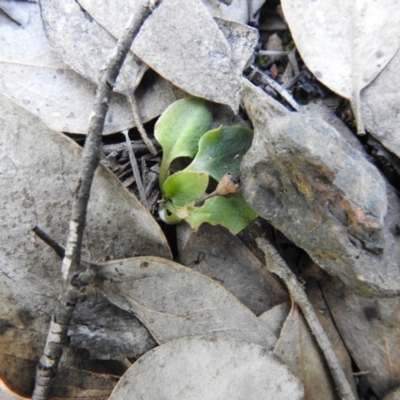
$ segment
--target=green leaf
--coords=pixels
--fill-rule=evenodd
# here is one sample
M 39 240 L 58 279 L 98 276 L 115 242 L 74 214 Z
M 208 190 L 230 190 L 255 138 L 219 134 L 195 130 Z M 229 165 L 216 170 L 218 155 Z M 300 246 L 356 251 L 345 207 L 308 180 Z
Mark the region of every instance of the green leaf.
M 200 172 L 190 171 L 180 171 L 168 177 L 164 183 L 163 188 L 165 197 L 171 200 L 176 207 L 182 207 L 200 198 L 206 191 L 209 179 L 208 174 Z
M 201 207 L 187 206 L 190 215 L 184 219 L 186 220 L 195 231 L 199 228 L 201 224 L 206 222 L 212 225 L 221 225 L 227 228 L 231 233 L 235 235 L 243 229 L 253 220 L 258 216 L 246 202 L 241 193 L 238 193 L 230 197 L 217 196 L 205 201 L 205 204 Z
M 200 99 L 192 97 L 188 97 L 177 101 L 167 108 L 156 123 L 155 128 L 155 136 L 161 145 L 163 150 L 163 157 L 160 169 L 159 181 L 161 189 L 166 179 L 167 179 L 170 166 L 173 160 L 179 157 L 194 157 L 198 149 L 199 139 L 211 128 L 212 120 L 212 114 L 204 101 Z
M 188 214 L 187 212 L 184 216 L 179 215 L 179 211 L 181 211 L 181 209 L 176 209 L 172 203 L 172 202 L 169 201 L 165 204 L 161 203 L 158 211 L 160 219 L 166 223 L 172 225 L 174 225 L 182 221 Z
M 227 173 L 230 172 L 234 180 L 238 180 L 240 173 L 240 164 L 243 157 L 250 147 L 253 139 L 253 132 L 246 128 L 239 126 L 222 126 L 217 129 L 208 132 L 200 139 L 199 146 L 199 150 L 196 156 L 192 162 L 186 169 L 188 171 L 195 171 L 207 173 L 218 181 Z

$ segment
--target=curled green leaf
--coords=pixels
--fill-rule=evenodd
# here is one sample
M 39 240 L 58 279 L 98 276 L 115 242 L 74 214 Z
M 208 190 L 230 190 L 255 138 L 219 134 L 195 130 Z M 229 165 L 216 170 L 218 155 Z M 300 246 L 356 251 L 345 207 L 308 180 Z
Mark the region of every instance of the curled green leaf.
M 200 172 L 190 171 L 180 171 L 168 177 L 164 183 L 163 188 L 164 195 L 166 198 L 171 200 L 176 207 L 182 207 L 200 198 L 206 191 L 209 179 L 208 174 Z
M 240 164 L 243 157 L 250 147 L 253 139 L 253 132 L 250 130 L 241 126 L 222 126 L 217 129 L 209 131 L 201 137 L 199 144 L 199 150 L 196 156 L 192 162 L 186 169 L 186 171 L 195 171 L 207 173 L 219 182 L 226 173 L 231 173 L 233 179 L 238 180 L 240 173 Z
M 221 225 L 227 228 L 231 233 L 235 235 L 243 229 L 253 220 L 258 216 L 247 203 L 241 193 L 238 193 L 229 197 L 220 196 L 216 196 L 206 201 L 203 206 L 199 207 L 189 206 L 187 208 L 190 214 L 185 219 L 196 232 L 201 224 L 206 222 L 212 225 Z
M 212 120 L 212 114 L 204 100 L 192 97 L 187 97 L 174 103 L 166 109 L 157 122 L 155 126 L 155 136 L 161 145 L 163 150 L 163 157 L 160 169 L 159 181 L 161 189 L 168 176 L 170 166 L 173 160 L 179 157 L 194 157 L 198 149 L 199 139 L 211 128 Z

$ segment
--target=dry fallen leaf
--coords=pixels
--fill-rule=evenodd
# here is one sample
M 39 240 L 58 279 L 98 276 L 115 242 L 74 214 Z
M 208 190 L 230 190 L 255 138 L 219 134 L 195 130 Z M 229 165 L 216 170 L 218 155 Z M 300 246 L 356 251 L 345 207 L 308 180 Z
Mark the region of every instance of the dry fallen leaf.
M 90 17 L 79 5 L 76 0 L 40 0 L 42 20 L 48 37 L 55 51 L 60 55 L 64 62 L 81 75 L 93 82 L 97 82 L 98 74 L 116 45 L 117 39 Z M 132 91 L 136 88 L 146 69 L 145 65 L 129 51 L 122 67 L 114 89 L 123 94 L 128 90 Z
M 271 399 L 278 400 L 299 400 L 304 398 L 303 388 L 298 380 L 280 360 L 264 348 L 255 344 L 232 338 L 208 336 L 185 337 L 171 341 L 149 352 L 129 368 L 111 395 L 110 400 L 123 400 L 138 399 L 157 400 L 161 399 L 170 400 L 182 399 L 199 400 L 241 400 L 245 398 L 249 400 Z
M 28 15 L 28 22 L 22 26 L 12 22 L 0 25 L 0 91 L 15 102 L 43 120 L 50 128 L 65 132 L 86 134 L 88 129 L 90 115 L 94 101 L 96 88 L 95 84 L 89 81 L 70 69 L 52 49 L 44 33 L 38 4 L 18 1 L 9 3 L 8 7 L 19 11 L 23 10 Z M 177 95 L 170 84 L 161 78 L 153 76 L 146 77 L 137 94 L 138 102 L 141 116 L 144 122 L 157 117 L 166 107 L 177 99 Z M 118 93 L 112 95 L 103 133 L 107 134 L 130 128 L 135 125 L 132 116 L 132 109 L 126 98 Z
M 105 0 L 100 3 L 95 0 L 78 0 L 79 4 L 85 9 L 95 21 L 111 33 L 114 37 L 119 38 L 124 27 L 127 23 L 130 16 L 139 8 L 141 1 L 111 0 Z M 238 65 L 240 69 L 244 69 L 245 65 L 253 54 L 253 50 L 258 41 L 258 31 L 242 23 L 236 22 L 230 18 L 223 19 L 220 14 L 220 18 L 214 18 L 219 28 L 222 32 L 227 40 L 232 50 L 232 56 Z M 239 5 L 237 4 L 228 9 L 238 10 Z M 119 21 L 118 25 L 114 21 Z M 243 3 L 242 7 L 247 5 Z
M 312 400 L 317 400 L 321 399 L 328 400 L 332 400 L 336 399 L 335 388 L 331 378 L 329 370 L 324 362 L 323 356 L 308 327 L 296 305 L 291 311 L 283 326 L 276 346 L 274 352 L 282 361 L 286 363 L 301 381 L 304 387 L 306 398 Z
M 36 225 L 43 229 L 60 244 L 64 244 L 68 230 L 74 191 L 81 160 L 81 148 L 62 134 L 50 130 L 37 118 L 1 95 L 0 106 L 2 113 L 0 120 L 0 204 L 2 219 L 0 236 L 0 375 L 10 387 L 22 394 L 30 395 L 35 365 L 43 348 L 51 315 L 54 309 L 61 287 L 61 264 L 54 252 L 31 231 Z M 165 238 L 156 222 L 132 194 L 123 188 L 112 173 L 100 166 L 96 172 L 88 214 L 86 231 L 84 235 L 83 258 L 94 261 L 104 258 L 120 258 L 128 256 L 152 254 L 170 258 L 170 252 Z M 90 373 L 84 380 L 86 385 L 93 388 Z
M 232 0 L 230 5 L 224 4 L 217 0 L 201 0 L 204 4 L 213 17 L 221 18 L 246 24 L 251 21 L 254 16 L 265 2 L 265 0 Z
M 364 377 L 378 397 L 381 398 L 392 388 L 400 384 L 400 298 L 386 299 L 368 299 L 354 294 L 341 282 L 335 278 L 328 277 L 321 281 L 324 294 L 336 324 L 351 355 L 360 371 L 366 372 Z
M 16 0 L 0 0 L 0 9 L 12 20 L 18 24 L 23 25 L 28 24 L 30 17 L 30 13 L 28 8 L 22 5 Z
M 80 6 L 101 26 L 110 33 L 113 37 L 118 39 L 120 37 L 132 14 L 137 13 L 141 6 L 145 5 L 147 1 L 141 0 L 103 0 L 100 2 L 96 0 L 77 0 Z
M 281 0 L 284 14 L 297 47 L 304 61 L 315 76 L 319 80 L 336 93 L 350 100 L 357 120 L 357 128 L 360 133 L 364 130 L 361 113 L 360 94 L 361 90 L 374 80 L 390 61 L 400 47 L 400 33 L 398 29 L 400 22 L 400 2 L 391 0 L 374 1 L 362 0 L 347 2 L 339 5 L 335 0 L 321 2 L 317 1 L 287 0 Z
M 145 22 L 134 41 L 132 49 L 137 56 L 158 73 L 178 87 L 195 96 L 219 103 L 228 104 L 234 111 L 238 110 L 240 99 L 240 80 L 242 71 L 233 56 L 228 42 L 207 10 L 199 0 L 187 0 L 183 2 L 176 0 L 168 0 L 162 2 Z
M 184 250 L 180 255 L 179 260 L 182 264 L 208 276 L 218 282 L 228 290 L 247 307 L 257 315 L 288 299 L 287 293 L 273 275 L 266 270 L 264 266 L 248 249 L 239 239 L 223 227 L 203 224 L 197 233 L 191 233 Z
M 179 337 L 206 334 L 214 334 L 234 337 L 261 345 L 267 348 L 274 346 L 276 339 L 272 332 L 247 308 L 241 303 L 229 292 L 213 280 L 204 275 L 169 260 L 153 257 L 139 257 L 130 259 L 111 261 L 103 264 L 97 272 L 105 281 L 100 287 L 102 291 L 109 300 L 118 307 L 135 315 L 148 329 L 156 341 L 160 344 Z
M 135 316 L 125 311 L 118 308 L 109 302 L 104 296 L 100 294 L 96 287 L 93 285 L 87 289 L 85 301 L 81 302 L 77 304 L 71 324 L 68 330 L 69 343 L 72 348 L 80 351 L 87 350 L 89 354 L 87 357 L 94 360 L 121 360 L 127 358 L 132 359 L 136 359 L 157 345 L 147 329 L 140 322 Z
M 383 146 L 400 158 L 400 119 L 399 115 L 400 101 L 400 77 L 399 73 L 400 67 L 400 49 L 386 67 L 369 86 L 366 87 L 361 94 L 363 115 L 365 122 L 366 130 L 382 143 Z
M 260 320 L 269 327 L 276 336 L 279 337 L 282 327 L 290 311 L 290 306 L 289 302 L 284 302 L 273 307 L 263 313 L 259 317 Z

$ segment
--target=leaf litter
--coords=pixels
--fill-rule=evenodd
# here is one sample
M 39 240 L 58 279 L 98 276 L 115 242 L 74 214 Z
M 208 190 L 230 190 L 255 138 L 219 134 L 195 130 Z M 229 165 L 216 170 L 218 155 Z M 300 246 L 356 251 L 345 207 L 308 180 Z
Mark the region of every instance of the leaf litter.
M 364 125 L 361 110 L 360 92 L 375 79 L 386 66 L 396 53 L 400 46 L 400 35 L 397 28 L 400 22 L 400 2 L 389 0 L 378 2 L 366 0 L 359 0 L 343 4 L 339 7 L 334 0 L 322 2 L 310 1 L 305 3 L 300 0 L 281 0 L 284 14 L 297 47 L 304 61 L 315 76 L 328 87 L 341 96 L 350 100 L 357 122 L 358 133 L 364 133 Z M 306 23 L 307 29 L 303 29 Z
M 159 6 L 145 22 L 134 41 L 133 50 L 136 55 L 159 74 L 183 90 L 195 96 L 219 103 L 228 104 L 236 113 L 239 107 L 240 97 L 240 78 L 242 71 L 232 56 L 232 51 L 226 39 L 205 7 L 199 1 L 193 0 L 182 2 L 175 0 L 170 0 L 161 3 Z M 175 27 L 179 25 L 179 34 Z M 209 41 L 210 36 L 213 40 Z
M 247 34 L 246 32 L 246 28 L 242 28 L 240 25 L 236 23 L 236 27 L 233 22 L 231 22 L 215 20 L 216 23 L 220 30 L 224 33 L 225 37 L 225 39 L 229 44 L 231 53 L 230 54 L 230 60 L 234 62 L 238 66 L 238 70 L 240 70 L 240 74 L 239 74 L 241 77 L 241 71 L 243 70 L 247 63 L 249 59 L 253 45 L 252 43 L 255 43 L 255 38 L 254 34 L 255 30 L 247 29 Z M 0 164 L 1 172 L 4 174 L 2 175 L 9 178 L 14 176 L 15 172 L 14 168 L 13 167 L 13 160 L 7 157 L 3 157 L 1 160 Z M 266 111 L 266 114 L 271 116 L 274 115 L 287 115 L 287 110 L 285 109 L 277 103 L 276 102 L 274 103 L 271 99 L 267 101 L 269 101 L 270 105 L 268 106 L 272 107 Z M 81 339 L 78 339 L 79 334 L 81 334 L 84 341 L 86 338 L 91 337 L 94 341 L 96 340 L 93 335 L 93 332 L 89 334 L 88 332 L 84 332 L 76 330 L 73 333 L 73 329 L 71 329 L 71 338 L 74 338 L 73 334 L 75 334 L 76 334 L 75 339 L 79 340 Z M 223 5 L 225 4 L 219 4 L 217 8 L 215 8 L 213 12 L 215 12 L 214 16 L 217 16 L 218 12 L 222 10 L 223 10 L 231 12 L 235 12 L 235 8 L 228 8 L 230 7 Z M 366 110 L 367 114 L 368 112 L 372 112 L 372 115 L 374 120 L 377 121 L 377 117 L 376 114 L 373 114 L 375 112 L 374 107 L 375 106 L 373 103 L 371 95 L 369 98 L 370 100 L 368 104 L 369 110 L 373 110 L 371 111 Z M 247 11 L 247 17 L 243 16 L 246 14 L 242 13 L 243 17 L 237 18 L 231 18 L 227 17 L 228 13 L 223 16 L 226 17 L 230 19 L 234 19 L 239 20 L 242 18 L 241 22 L 247 22 L 248 18 L 252 13 L 254 17 L 254 12 L 249 12 L 249 8 Z M 99 24 L 104 28 L 103 31 L 107 30 L 111 33 L 113 37 L 117 37 L 118 34 L 115 30 L 113 33 L 110 27 L 106 27 L 106 22 L 108 23 L 110 22 L 104 21 L 101 24 L 99 18 Z M 393 385 L 393 382 L 387 383 L 386 379 L 384 384 L 381 385 L 386 389 L 380 388 L 375 383 L 371 384 L 376 386 L 374 386 L 377 391 L 381 390 L 382 394 L 385 390 L 387 390 L 388 385 Z M 116 353 L 113 353 L 112 357 L 123 357 L 123 353 L 124 355 L 127 350 L 126 348 L 124 349 L 114 349 Z M 233 103 L 230 93 L 229 96 L 224 98 L 224 99 L 218 102 L 228 104 L 233 108 L 234 107 L 234 103 Z M 390 138 L 390 134 L 394 133 L 393 132 L 393 129 L 396 129 L 396 125 L 391 125 L 389 128 L 388 133 L 382 136 L 382 141 L 383 139 L 386 135 L 389 139 Z M 248 35 L 249 40 L 245 40 L 242 42 L 244 43 L 239 46 L 235 48 L 235 46 L 238 42 L 239 39 L 243 37 L 243 35 Z M 279 330 L 280 331 L 279 327 L 280 323 L 276 321 L 270 324 L 274 326 L 273 330 L 278 334 Z M 374 134 L 379 135 L 380 130 L 384 123 L 380 121 L 379 121 L 377 127 L 373 128 L 378 133 L 374 133 Z M 61 394 L 62 393 L 64 392 L 61 391 L 65 390 L 65 381 L 63 384 L 61 381 L 61 385 L 57 386 L 57 383 L 56 386 L 57 390 L 59 390 Z M 239 48 L 245 48 L 246 50 L 246 55 L 242 57 L 239 57 L 239 52 L 240 54 Z M 89 351 L 93 352 L 91 353 L 95 358 L 100 357 L 100 353 L 95 353 L 93 346 L 90 351 L 90 348 Z M 110 380 L 110 384 L 106 387 L 109 387 L 103 392 L 104 396 L 107 393 L 113 385 Z M 386 146 L 389 148 L 391 142 L 395 143 L 395 138 L 396 138 L 394 135 L 394 139 L 390 141 L 390 139 L 386 142 Z M 94 393 L 97 391 L 92 391 L 91 394 L 95 399 L 96 397 L 97 396 L 103 396 L 99 393 Z M 137 351 L 133 354 L 131 351 L 130 356 L 136 357 L 140 355 L 140 351 Z M 117 336 L 116 332 L 111 329 L 111 330 L 106 333 L 112 335 L 113 335 Z M 395 104 L 398 104 L 394 101 L 393 100 L 394 107 L 389 110 L 392 112 L 392 116 L 395 111 Z M 238 34 L 235 38 L 235 32 L 237 33 L 239 32 L 238 29 L 243 29 L 243 34 Z M 20 18 L 19 19 L 20 23 L 24 21 L 24 17 L 13 17 L 16 19 Z M 72 178 L 68 184 L 71 189 L 73 186 L 73 180 Z M 244 2 L 236 2 L 238 8 L 242 6 Z M 29 317 L 22 317 L 21 322 L 23 319 L 26 323 L 29 319 Z M 271 122 L 270 120 L 264 120 L 267 127 Z M 203 95 L 205 93 L 202 93 L 201 97 L 209 98 L 209 94 Z M 281 307 L 280 312 L 275 313 L 277 314 L 281 314 L 283 315 L 283 308 L 285 307 Z M 362 93 L 362 98 L 364 102 L 364 93 L 367 93 L 368 88 Z M 8 327 L 7 323 L 6 325 L 5 325 L 7 328 L 11 333 L 13 328 L 12 327 Z M 386 69 L 381 72 L 378 78 L 384 75 Z M 254 6 L 259 7 L 255 4 L 258 2 L 254 2 L 249 6 L 254 7 Z M 80 2 L 84 9 L 85 8 L 83 4 L 86 1 L 84 0 Z M 368 126 L 372 126 L 373 125 L 368 125 L 368 118 L 365 119 L 368 129 Z M 133 344 L 135 339 L 128 339 L 129 342 L 130 340 L 133 346 Z M 72 361 L 68 361 L 68 353 L 66 357 L 67 361 L 67 366 L 68 368 L 68 363 Z M 257 113 L 256 107 L 254 105 L 254 110 L 252 112 Z M 118 316 L 114 316 L 116 318 L 115 321 L 119 321 L 119 317 Z M 34 366 L 34 362 L 32 362 L 31 365 L 31 371 Z M 73 385 L 74 377 L 70 382 L 72 387 Z M 149 383 L 151 386 L 152 380 L 152 378 L 149 378 Z M 90 15 L 86 14 L 87 19 L 90 20 Z M 125 90 L 126 88 L 124 89 L 123 85 L 121 85 L 121 91 Z M 97 329 L 96 323 L 95 325 L 93 321 L 92 322 L 93 326 Z M 177 78 L 173 78 L 172 80 L 171 78 L 172 83 L 177 84 L 173 81 Z M 282 321 L 282 315 L 280 318 L 278 315 L 278 320 Z M 189 92 L 193 89 L 188 90 L 186 87 L 183 88 Z M 212 3 L 206 4 L 209 3 L 205 1 L 206 6 L 210 6 L 208 5 Z M 93 13 L 92 18 L 96 18 L 93 15 L 95 15 L 93 10 L 92 12 Z M 189 317 L 190 319 L 190 315 L 185 315 L 185 317 Z M 266 315 L 266 313 L 264 317 L 266 321 L 267 320 Z M 61 60 L 60 62 L 58 58 L 58 62 L 62 65 Z M 384 101 L 385 97 L 383 97 L 383 104 L 385 104 Z M 70 370 L 69 373 L 73 376 L 73 374 Z M 113 284 L 107 283 L 107 284 L 112 286 Z M 145 329 L 143 330 L 149 332 L 143 327 L 141 328 Z M 121 373 L 123 372 L 124 368 L 122 368 Z M 374 377 L 370 380 L 373 382 Z M 249 107 L 253 107 L 252 103 Z M 52 226 L 48 222 L 48 226 Z M 208 9 L 211 9 L 215 6 L 213 6 Z M 145 340 L 147 340 L 142 338 L 141 341 Z M 390 71 L 389 67 L 388 69 L 388 73 Z M 114 380 L 114 384 L 116 382 L 115 378 Z M 82 13 L 82 10 L 80 10 L 80 13 Z M 374 85 L 370 85 L 371 88 Z M 111 244 L 111 247 L 113 247 L 113 244 Z M 110 318 L 113 318 L 113 316 L 110 316 Z M 90 393 L 86 392 L 86 395 Z M 86 5 L 87 9 L 89 6 Z M 263 2 L 260 2 L 260 6 L 261 4 Z M 128 324 L 127 326 L 132 326 Z M 84 346 L 80 348 L 85 348 Z M 111 358 L 111 352 L 110 354 L 109 352 L 110 356 Z M 75 392 L 77 393 L 80 391 L 77 389 L 79 391 Z M 396 123 L 396 120 L 393 122 Z M 123 329 L 127 329 L 125 328 L 120 328 Z M 140 350 L 143 351 L 147 351 L 145 350 Z M 289 20 L 290 26 L 291 24 Z M 229 34 L 229 30 L 230 28 L 230 32 Z M 64 64 L 64 68 L 66 68 L 65 66 Z M 392 132 L 390 131 L 392 128 Z M 108 232 L 107 234 L 104 234 L 107 236 Z M 126 256 L 124 253 L 124 257 Z M 146 326 L 150 326 L 149 324 Z M 126 365 L 125 363 L 125 367 L 126 369 Z M 98 26 L 97 28 L 94 29 L 98 29 Z M 160 112 L 163 111 L 162 109 Z M 122 311 L 121 309 L 119 312 Z M 167 3 L 168 0 L 166 0 Z M 226 49 L 226 47 L 223 48 Z M 164 82 L 166 82 L 165 79 Z M 375 109 L 378 110 L 378 108 Z M 79 346 L 76 347 L 79 348 Z M 64 55 L 66 58 L 65 54 Z M 375 89 L 378 90 L 380 89 Z M 254 101 L 253 104 L 255 103 Z M 364 108 L 363 111 L 364 113 Z M 193 245 L 192 243 L 191 246 Z M 188 249 L 190 248 L 189 246 Z M 125 316 L 127 315 L 126 313 Z M 151 336 L 146 336 L 149 337 Z M 104 343 L 106 342 L 101 342 Z M 93 380 L 92 383 L 94 382 Z M 101 388 L 100 391 L 102 390 Z M 243 11 L 244 9 L 241 12 Z
M 181 265 L 168 260 L 155 257 L 139 257 L 130 259 L 112 261 L 105 263 L 99 268 L 98 273 L 104 280 L 101 290 L 109 300 L 118 307 L 135 315 L 148 329 L 159 345 L 177 337 L 210 334 L 221 335 L 239 338 L 271 349 L 275 344 L 276 338 L 268 328 L 248 309 L 223 287 L 208 277 Z
M 9 2 L 9 8 L 23 10 L 28 16 L 28 22 L 23 25 L 11 24 L 2 27 L 0 64 L 0 91 L 21 106 L 40 118 L 52 129 L 65 132 L 87 134 L 89 118 L 96 90 L 96 85 L 75 72 L 62 61 L 60 57 L 50 46 L 43 30 L 38 4 L 23 2 Z M 156 117 L 171 103 L 178 98 L 178 94 L 163 78 L 156 78 L 152 83 L 146 81 L 144 86 L 138 90 L 138 99 L 141 117 L 144 122 Z M 103 133 L 108 134 L 131 128 L 135 125 L 133 120 L 131 107 L 123 95 L 115 93 L 112 97 Z
M 237 400 L 245 398 L 251 400 L 255 400 L 272 398 L 277 400 L 296 399 L 300 400 L 304 398 L 303 388 L 298 380 L 286 366 L 263 347 L 236 338 L 204 336 L 193 336 L 173 340 L 147 353 L 127 371 L 111 395 L 110 400 L 126 400 L 136 398 L 143 398 L 154 400 L 162 398 L 173 399 L 189 398 L 193 400 L 201 399 L 216 400 Z
M 48 325 L 60 288 L 60 262 L 55 254 L 33 234 L 32 229 L 36 226 L 43 227 L 58 243 L 64 243 L 70 217 L 70 212 L 82 150 L 72 141 L 60 133 L 50 130 L 37 118 L 1 95 L 0 102 L 3 113 L 0 122 L 1 139 L 0 148 L 0 177 L 1 181 L 0 202 L 3 218 L 2 222 L 0 254 L 0 291 L 1 295 L 0 318 L 2 329 L 0 374 L 13 389 L 26 395 L 30 394 L 36 364 L 45 341 Z M 90 202 L 82 257 L 96 261 L 105 257 L 116 258 L 145 254 L 156 254 L 169 258 L 170 252 L 167 242 L 158 225 L 137 199 L 124 189 L 111 172 L 100 166 L 95 178 L 92 201 Z M 95 376 L 89 374 L 84 379 L 88 386 L 93 385 Z

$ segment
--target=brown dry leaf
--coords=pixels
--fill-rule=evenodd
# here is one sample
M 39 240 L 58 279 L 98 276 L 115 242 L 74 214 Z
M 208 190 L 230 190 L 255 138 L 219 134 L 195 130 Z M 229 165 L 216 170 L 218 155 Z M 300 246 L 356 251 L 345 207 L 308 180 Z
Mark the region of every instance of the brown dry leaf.
M 104 64 L 116 46 L 117 39 L 90 17 L 79 5 L 76 0 L 40 0 L 42 20 L 48 37 L 54 49 L 61 57 L 64 62 L 81 75 L 93 82 L 97 82 L 98 72 Z M 116 91 L 124 93 L 128 90 L 133 91 L 141 79 L 146 69 L 145 65 L 129 51 L 122 67 L 115 86 Z
M 72 205 L 73 193 L 80 166 L 81 148 L 62 134 L 50 130 L 37 118 L 1 95 L 0 106 L 2 113 L 0 120 L 0 204 L 2 219 L 2 228 L 0 232 L 0 352 L 2 359 L 0 366 L 0 377 L 6 379 L 7 384 L 20 393 L 29 394 L 34 372 L 33 365 L 37 362 L 44 344 L 50 318 L 61 288 L 61 262 L 52 250 L 34 235 L 31 229 L 37 225 L 46 231 L 50 236 L 61 244 L 65 244 Z M 100 166 L 97 171 L 92 190 L 92 199 L 89 203 L 86 232 L 84 238 L 83 257 L 94 261 L 104 258 L 121 258 L 127 256 L 153 254 L 170 258 L 168 245 L 158 225 L 134 196 L 124 189 L 111 172 Z M 94 383 L 85 379 L 85 386 Z
M 263 347 L 240 340 L 226 337 L 202 336 L 186 337 L 171 341 L 149 352 L 131 367 L 123 377 L 111 395 L 110 400 L 125 400 L 138 399 L 157 400 L 161 399 L 170 400 L 182 399 L 199 400 L 258 400 L 263 399 L 286 400 L 299 400 L 304 399 L 303 389 L 299 381 L 286 366 Z
M 99 284 L 102 291 L 109 300 L 118 307 L 135 315 L 148 329 L 156 341 L 160 344 L 179 337 L 206 334 L 224 335 L 238 338 L 270 348 L 275 345 L 276 338 L 268 328 L 247 308 L 241 303 L 229 292 L 213 280 L 204 275 L 169 260 L 153 257 L 140 257 L 128 259 L 112 261 L 103 264 L 97 272 L 105 281 Z
M 43 120 L 50 128 L 65 132 L 87 134 L 89 119 L 95 96 L 96 86 L 69 68 L 51 48 L 44 33 L 38 4 L 17 1 L 9 3 L 9 8 L 25 11 L 28 17 L 28 22 L 22 26 L 12 22 L 0 25 L 1 38 L 0 43 L 0 91 L 15 102 Z M 141 117 L 144 122 L 157 117 L 170 104 L 178 98 L 171 85 L 161 78 L 152 76 L 150 82 L 147 78 L 137 94 Z M 111 98 L 103 133 L 107 134 L 130 128 L 135 125 L 132 116 L 132 109 L 125 97 L 115 93 Z
M 341 282 L 337 278 L 327 277 L 321 283 L 328 304 L 336 324 L 351 355 L 361 372 L 365 372 L 364 377 L 371 386 L 376 395 L 381 398 L 394 387 L 400 385 L 400 298 L 386 299 L 370 299 L 355 295 Z
M 399 73 L 400 67 L 400 49 L 386 67 L 369 86 L 366 87 L 361 94 L 363 115 L 365 122 L 366 130 L 382 143 L 383 146 L 400 158 L 400 119 L 399 115 L 400 103 L 400 77 Z
M 304 61 L 315 76 L 319 80 L 336 93 L 350 100 L 357 120 L 358 128 L 360 132 L 364 129 L 361 114 L 360 94 L 361 90 L 371 83 L 390 61 L 400 47 L 400 33 L 398 29 L 400 22 L 400 2 L 391 0 L 374 1 L 360 0 L 348 2 L 338 5 L 337 1 L 333 0 L 321 2 L 317 1 L 287 0 L 282 0 L 283 11 L 298 49 Z
M 135 54 L 159 74 L 180 88 L 193 95 L 215 102 L 229 105 L 234 111 L 238 110 L 240 99 L 240 79 L 243 72 L 233 57 L 231 47 L 211 16 L 200 0 L 187 0 L 183 2 L 178 0 L 166 0 L 159 5 L 145 22 L 134 41 L 132 48 Z
M 179 256 L 179 260 L 182 264 L 208 276 L 218 282 L 228 290 L 239 300 L 255 314 L 259 315 L 274 306 L 288 299 L 288 295 L 277 280 L 238 238 L 222 227 L 205 224 L 201 226 L 197 233 L 192 232 L 183 251 Z

